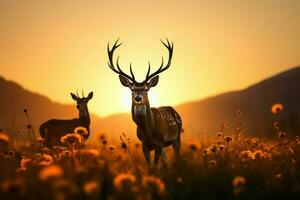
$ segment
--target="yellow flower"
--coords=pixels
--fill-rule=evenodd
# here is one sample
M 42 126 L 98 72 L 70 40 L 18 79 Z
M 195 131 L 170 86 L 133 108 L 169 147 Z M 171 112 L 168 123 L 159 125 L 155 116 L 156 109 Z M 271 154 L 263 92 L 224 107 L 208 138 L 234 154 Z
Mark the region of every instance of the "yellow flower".
M 286 138 L 284 137 L 288 134 L 286 132 L 280 131 L 278 134 L 279 138 Z
M 98 157 L 100 154 L 98 150 L 94 149 L 84 149 L 80 151 L 80 154 L 84 156 Z
M 111 151 L 113 151 L 115 148 L 115 146 L 113 145 L 109 145 L 107 148 Z
M 130 189 L 131 185 L 133 185 L 136 181 L 136 177 L 131 174 L 127 173 L 123 173 L 118 175 L 114 178 L 113 182 L 114 184 L 114 185 L 117 190 L 121 191 L 129 187 Z
M 215 160 L 210 160 L 209 165 L 210 168 L 215 168 L 217 164 Z
M 225 138 L 224 138 L 226 142 L 228 142 L 232 141 L 232 137 L 230 136 L 225 136 Z
M 42 158 L 42 162 L 41 160 L 38 165 L 43 166 L 51 165 L 53 162 L 53 157 L 51 155 L 43 154 Z
M 89 195 L 94 194 L 98 192 L 99 192 L 99 183 L 95 181 L 88 181 L 90 182 L 86 182 L 83 186 L 83 189 L 85 193 Z
M 223 145 L 219 145 L 218 148 L 218 150 L 222 152 L 223 151 L 225 150 L 225 146 Z
M 9 143 L 9 139 L 8 135 L 1 133 L 0 134 L 0 145 L 1 143 L 4 144 L 8 144 Z
M 142 179 L 142 185 L 149 190 L 151 190 L 156 193 L 160 194 L 164 192 L 165 188 L 165 184 L 164 183 L 159 177 L 153 176 L 144 175 Z
M 86 136 L 84 137 L 88 136 L 89 132 L 88 131 L 85 127 L 77 127 L 76 129 L 75 127 L 74 133 L 77 134 L 81 135 L 82 136 Z
M 20 167 L 23 169 L 27 169 L 28 166 L 31 160 L 30 158 L 24 157 L 23 157 L 20 162 Z
M 82 138 L 79 134 L 73 133 L 68 133 L 70 134 L 66 134 L 66 135 L 61 137 L 60 141 L 64 144 L 72 144 L 70 145 L 80 144 L 82 142 Z
M 63 176 L 63 170 L 60 166 L 56 165 L 52 165 L 48 166 L 42 169 L 41 170 L 39 173 L 39 178 L 44 181 L 48 180 L 52 178 L 57 178 Z
M 274 103 L 276 104 L 273 104 L 271 108 L 271 112 L 274 114 L 278 114 L 280 112 L 284 109 L 283 105 L 279 103 Z
M 242 161 L 246 161 L 247 160 L 252 156 L 252 152 L 248 150 L 247 151 L 243 151 L 240 153 L 240 157 Z
M 190 140 L 188 144 L 189 147 L 191 151 L 198 151 L 196 150 L 200 149 L 200 144 L 195 140 Z
M 246 181 L 244 177 L 241 176 L 237 176 L 233 179 L 232 184 L 234 187 L 243 187 L 246 183 Z

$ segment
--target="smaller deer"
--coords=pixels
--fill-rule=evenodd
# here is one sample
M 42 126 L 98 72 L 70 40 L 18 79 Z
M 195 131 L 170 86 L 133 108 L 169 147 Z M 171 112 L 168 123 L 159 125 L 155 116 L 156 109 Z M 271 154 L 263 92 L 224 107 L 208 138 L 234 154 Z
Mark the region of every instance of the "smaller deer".
M 93 92 L 90 92 L 88 96 L 84 97 L 83 91 L 82 93 L 83 98 L 80 98 L 77 92 L 77 95 L 70 93 L 72 98 L 76 101 L 77 105 L 76 108 L 78 109 L 79 113 L 79 118 L 76 118 L 67 120 L 51 119 L 42 124 L 39 129 L 41 137 L 45 140 L 45 146 L 50 147 L 56 146 L 57 145 L 61 145 L 60 138 L 65 135 L 73 132 L 75 128 L 80 126 L 86 128 L 88 132 L 88 134 L 84 136 L 85 141 L 89 137 L 90 133 L 90 118 L 87 104 L 88 104 L 89 100 L 93 98 Z

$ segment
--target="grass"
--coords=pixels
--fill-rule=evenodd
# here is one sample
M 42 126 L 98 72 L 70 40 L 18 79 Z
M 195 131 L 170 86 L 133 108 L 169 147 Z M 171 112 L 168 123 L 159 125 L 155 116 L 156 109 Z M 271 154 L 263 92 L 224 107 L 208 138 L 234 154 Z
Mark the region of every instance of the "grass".
M 0 199 L 128 199 L 274 199 L 297 199 L 300 195 L 300 141 L 299 137 L 291 137 L 278 130 L 278 136 L 271 139 L 248 137 L 238 131 L 231 135 L 226 135 L 223 128 L 214 136 L 204 136 L 193 140 L 183 141 L 180 160 L 174 160 L 172 149 L 167 148 L 165 154 L 158 167 L 152 167 L 148 170 L 143 157 L 140 143 L 132 142 L 124 133 L 120 137 L 120 142 L 109 142 L 104 134 L 97 136 L 97 141 L 92 144 L 83 143 L 78 135 L 65 137 L 62 141 L 64 145 L 49 149 L 43 146 L 43 140 L 21 140 L 13 137 L 9 138 L 5 133 L 0 133 Z

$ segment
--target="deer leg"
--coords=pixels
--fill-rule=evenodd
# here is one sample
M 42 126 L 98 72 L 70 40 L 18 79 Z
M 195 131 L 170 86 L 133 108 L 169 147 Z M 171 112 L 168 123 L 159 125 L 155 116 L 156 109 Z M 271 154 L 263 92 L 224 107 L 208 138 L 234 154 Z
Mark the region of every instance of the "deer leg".
M 162 146 L 158 146 L 160 147 L 156 147 L 155 149 L 154 164 L 157 165 L 162 154 Z
M 176 159 L 178 159 L 180 156 L 180 150 L 181 142 L 180 135 L 179 135 L 172 145 Z
M 147 148 L 147 144 L 143 143 L 142 142 L 143 153 L 148 166 L 150 166 L 150 151 L 148 147 Z

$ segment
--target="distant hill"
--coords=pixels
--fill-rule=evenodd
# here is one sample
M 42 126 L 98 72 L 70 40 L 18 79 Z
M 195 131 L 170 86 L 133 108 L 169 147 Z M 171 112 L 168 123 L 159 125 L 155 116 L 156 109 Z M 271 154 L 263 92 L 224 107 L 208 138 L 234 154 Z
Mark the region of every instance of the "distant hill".
M 274 132 L 273 121 L 279 121 L 283 129 L 295 135 L 300 133 L 300 67 L 296 67 L 294 68 L 264 80 L 241 91 L 231 92 L 223 94 L 200 101 L 189 103 L 187 103 L 177 107 L 177 109 L 184 117 L 185 127 L 189 128 L 200 133 L 207 132 L 214 132 L 218 131 L 219 126 L 224 120 L 232 130 L 235 128 L 237 123 L 236 112 L 241 110 L 242 114 L 241 120 L 246 133 L 255 135 L 266 136 L 271 136 Z M 284 110 L 277 115 L 271 114 L 271 106 L 275 103 L 280 103 L 284 105 Z
M 183 123 L 185 131 L 185 137 L 193 137 L 204 133 L 215 134 L 220 128 L 221 122 L 226 122 L 229 134 L 236 128 L 237 120 L 236 115 L 237 111 L 241 111 L 242 129 L 245 133 L 254 135 L 267 136 L 271 136 L 274 134 L 273 121 L 280 121 L 282 127 L 291 134 L 300 135 L 300 67 L 296 67 L 292 69 L 271 77 L 240 91 L 229 92 L 202 100 L 183 104 L 175 107 L 183 118 Z M 33 122 L 36 129 L 44 121 L 50 118 L 72 118 L 78 115 L 75 105 L 66 105 L 53 102 L 49 99 L 38 94 L 27 91 L 17 84 L 6 80 L 0 77 L 0 128 L 7 130 L 21 130 L 25 131 L 26 124 L 28 123 L 23 112 L 24 107 L 28 109 Z M 103 132 L 107 134 L 109 138 L 117 138 L 123 131 L 129 135 L 135 135 L 135 125 L 132 121 L 129 113 L 117 114 L 104 118 L 100 118 L 95 115 L 91 115 L 92 123 L 92 133 Z M 273 103 L 280 103 L 284 105 L 284 111 L 277 115 L 272 114 L 270 110 Z
M 245 89 L 240 91 L 229 92 L 202 100 L 183 104 L 175 107 L 183 118 L 183 124 L 185 131 L 185 137 L 194 137 L 203 133 L 215 134 L 220 128 L 222 122 L 226 122 L 229 134 L 236 129 L 238 120 L 236 115 L 237 111 L 241 111 L 242 130 L 247 134 L 263 136 L 270 136 L 274 135 L 273 121 L 279 121 L 283 129 L 294 135 L 300 135 L 300 67 L 296 67 L 289 70 L 264 80 Z M 132 123 L 130 114 L 121 114 L 102 119 L 106 122 L 101 126 L 103 130 L 114 133 L 119 132 L 126 131 L 130 133 L 135 133 L 135 125 Z M 280 103 L 284 105 L 284 111 L 276 115 L 271 113 L 271 106 L 275 103 Z
M 73 118 L 78 117 L 78 112 L 74 101 L 74 105 L 60 104 L 52 101 L 46 97 L 29 91 L 25 89 L 18 84 L 14 82 L 5 80 L 3 77 L 0 77 L 0 128 L 11 133 L 15 132 L 17 130 L 21 132 L 25 132 L 28 121 L 23 110 L 26 108 L 35 128 L 36 132 L 38 132 L 38 128 L 40 124 L 47 120 L 52 118 L 63 119 L 69 119 Z M 101 119 L 95 115 L 91 115 L 92 122 Z M 67 93 L 65 98 L 69 97 Z

